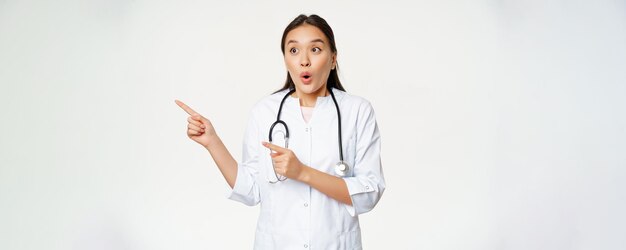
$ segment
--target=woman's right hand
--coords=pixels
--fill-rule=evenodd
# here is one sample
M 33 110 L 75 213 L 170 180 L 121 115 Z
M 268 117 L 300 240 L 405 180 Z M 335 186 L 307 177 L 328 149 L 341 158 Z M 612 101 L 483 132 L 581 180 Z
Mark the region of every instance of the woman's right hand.
M 214 128 L 209 120 L 204 117 L 179 100 L 175 100 L 176 104 L 180 107 L 187 113 L 190 115 L 187 119 L 188 123 L 187 130 L 187 134 L 189 138 L 207 148 L 210 142 L 215 139 L 216 135 Z

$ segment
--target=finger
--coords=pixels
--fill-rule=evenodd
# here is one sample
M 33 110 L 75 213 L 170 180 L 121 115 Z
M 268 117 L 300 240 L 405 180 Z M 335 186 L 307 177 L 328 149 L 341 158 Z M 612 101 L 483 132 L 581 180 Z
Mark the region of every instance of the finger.
M 189 129 L 188 129 L 187 133 L 189 134 L 187 135 L 200 135 L 203 133 L 195 130 Z
M 199 121 L 205 123 L 209 122 L 208 119 L 207 119 L 204 117 L 198 114 L 194 114 L 196 115 L 192 115 L 191 118 L 197 121 Z
M 262 142 L 262 145 L 271 150 L 280 153 L 285 153 L 289 151 L 288 149 L 272 144 L 268 142 Z
M 288 155 L 282 155 L 276 158 L 279 162 L 285 162 L 285 163 L 289 162 L 289 158 Z
M 175 103 L 180 107 L 187 113 L 190 115 L 192 115 L 199 114 L 181 101 L 177 100 L 175 100 Z
M 195 117 L 191 116 L 186 120 L 189 122 L 189 123 L 197 126 L 203 128 L 205 128 L 205 125 L 200 122 L 199 120 L 193 118 Z
M 283 167 L 283 163 L 282 165 L 283 162 L 279 161 L 275 161 L 277 162 L 274 162 L 273 167 L 274 169 L 282 171 Z
M 272 160 L 273 164 L 273 166 L 275 169 L 279 167 L 278 164 L 280 163 L 276 160 Z
M 190 123 L 188 125 L 188 129 L 195 130 L 195 131 L 204 132 L 204 129 L 200 127 Z
M 273 161 L 278 163 L 285 162 L 286 162 L 287 159 L 282 155 L 278 153 L 274 153 L 274 155 L 271 155 L 272 162 Z
M 285 171 L 281 170 L 283 169 L 277 168 L 276 167 L 275 171 L 278 175 L 283 176 L 285 175 Z

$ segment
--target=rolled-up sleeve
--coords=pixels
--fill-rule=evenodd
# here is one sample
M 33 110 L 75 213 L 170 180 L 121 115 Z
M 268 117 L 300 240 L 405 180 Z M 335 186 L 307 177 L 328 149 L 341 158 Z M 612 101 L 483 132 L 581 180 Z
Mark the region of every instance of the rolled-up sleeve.
M 235 183 L 228 197 L 229 199 L 238 201 L 249 206 L 257 205 L 260 201 L 260 192 L 256 177 L 258 174 L 258 148 L 261 142 L 258 132 L 256 120 L 254 116 L 254 112 L 252 112 L 247 126 L 243 141 L 242 160 L 238 164 L 237 174 Z
M 373 109 L 369 103 L 366 103 L 359 108 L 356 135 L 356 151 L 353 168 L 354 168 L 353 176 L 344 178 L 352 201 L 352 206 L 345 204 L 347 210 L 352 217 L 372 210 L 380 199 L 385 189 L 385 182 L 383 174 L 380 153 L 381 143 L 380 136 Z

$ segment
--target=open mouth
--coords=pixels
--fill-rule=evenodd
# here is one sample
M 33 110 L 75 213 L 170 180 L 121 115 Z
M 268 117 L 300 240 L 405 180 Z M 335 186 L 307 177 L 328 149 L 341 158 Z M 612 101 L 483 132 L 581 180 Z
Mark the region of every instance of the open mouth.
M 310 82 L 312 77 L 311 73 L 307 72 L 304 72 L 300 74 L 300 76 L 302 80 L 304 83 L 308 83 Z

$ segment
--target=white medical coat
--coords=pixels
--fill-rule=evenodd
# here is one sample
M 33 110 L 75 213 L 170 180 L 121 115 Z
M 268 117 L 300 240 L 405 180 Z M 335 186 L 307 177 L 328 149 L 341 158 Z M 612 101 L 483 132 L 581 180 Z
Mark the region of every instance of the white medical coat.
M 268 96 L 259 101 L 252 110 L 243 143 L 242 161 L 238 163 L 237 178 L 229 198 L 251 206 L 261 203 L 254 245 L 254 249 L 362 249 L 358 215 L 370 211 L 377 203 L 381 197 L 385 188 L 380 156 L 381 141 L 374 112 L 369 102 L 364 99 L 333 88 L 341 112 L 344 159 L 351 167 L 348 176 L 344 177 L 352 202 L 352 207 L 337 201 L 303 183 L 290 179 L 271 185 L 268 180 L 275 180 L 269 149 L 262 146 L 261 141 L 268 141 L 270 125 L 275 121 L 281 100 L 287 92 L 286 90 Z M 290 132 L 289 147 L 303 164 L 335 176 L 334 167 L 339 160 L 337 113 L 331 95 L 324 97 L 318 97 L 312 117 L 308 124 L 303 119 L 298 98 L 288 97 L 284 104 L 280 119 L 286 122 Z

